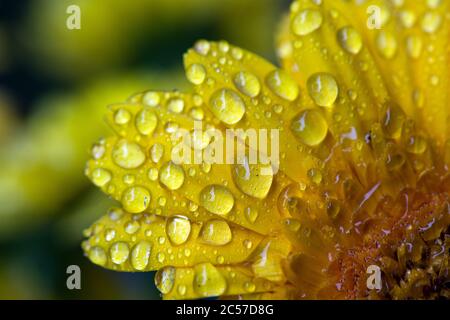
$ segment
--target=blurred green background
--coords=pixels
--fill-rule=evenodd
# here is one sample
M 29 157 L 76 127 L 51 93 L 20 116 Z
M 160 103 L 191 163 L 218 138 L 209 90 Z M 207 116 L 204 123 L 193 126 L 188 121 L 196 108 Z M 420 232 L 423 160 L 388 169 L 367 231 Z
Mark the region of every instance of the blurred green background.
M 223 39 L 254 52 L 274 62 L 274 37 L 277 26 L 289 4 L 288 0 L 25 0 L 0 0 L 0 299 L 158 299 L 159 295 L 154 286 L 152 273 L 137 274 L 112 272 L 97 267 L 84 258 L 80 245 L 83 230 L 103 214 L 114 203 L 90 184 L 82 173 L 92 143 L 110 132 L 102 120 L 107 105 L 125 100 L 133 94 L 148 89 L 181 90 L 188 87 L 182 71 L 182 54 L 200 38 L 215 40 Z M 66 268 L 70 265 L 80 265 L 82 274 L 81 290 L 68 290 L 66 286 Z M 81 10 L 81 30 L 68 30 L 65 23 L 69 16 L 66 12 L 68 5 L 78 5 Z

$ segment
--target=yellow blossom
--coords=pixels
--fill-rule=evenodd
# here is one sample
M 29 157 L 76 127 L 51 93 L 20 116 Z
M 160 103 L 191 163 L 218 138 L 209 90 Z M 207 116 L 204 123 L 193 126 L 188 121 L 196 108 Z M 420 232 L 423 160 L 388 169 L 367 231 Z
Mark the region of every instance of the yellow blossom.
M 97 143 L 86 170 L 87 176 L 108 195 L 122 203 L 123 208 L 114 208 L 87 230 L 83 249 L 91 261 L 106 268 L 121 271 L 156 271 L 155 282 L 165 299 L 187 299 L 218 296 L 226 298 L 267 299 L 362 299 L 450 298 L 448 283 L 450 148 L 448 116 L 450 4 L 445 1 L 391 1 L 297 0 L 292 3 L 290 16 L 283 21 L 276 46 L 283 68 L 277 67 L 254 54 L 225 42 L 198 41 L 184 56 L 186 74 L 193 87 L 192 92 L 145 92 L 110 108 L 107 119 L 116 134 Z M 205 126 L 223 132 L 227 129 L 280 129 L 279 164 L 261 175 L 264 164 L 245 165 L 173 162 L 174 134 L 183 130 L 193 131 L 198 120 Z M 383 274 L 381 289 L 373 290 L 367 286 L 367 271 L 372 266 L 380 267 Z M 196 138 L 190 147 L 195 150 L 207 150 L 213 139 L 207 135 Z M 369 24 L 368 8 L 380 9 L 378 28 Z

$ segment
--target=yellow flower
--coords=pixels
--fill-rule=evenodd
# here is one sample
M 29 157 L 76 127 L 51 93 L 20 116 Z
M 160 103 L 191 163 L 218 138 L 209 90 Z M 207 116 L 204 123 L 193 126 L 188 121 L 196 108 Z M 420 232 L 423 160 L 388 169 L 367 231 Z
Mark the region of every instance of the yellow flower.
M 156 271 L 155 283 L 166 299 L 188 299 L 214 296 L 271 299 L 450 298 L 448 271 L 450 239 L 449 235 L 450 147 L 448 122 L 450 4 L 446 1 L 385 1 L 299 0 L 292 3 L 290 18 L 283 22 L 277 48 L 283 68 L 279 68 L 251 53 L 224 42 L 199 41 L 184 57 L 187 77 L 194 86 L 193 93 L 165 92 L 147 92 L 112 107 L 107 120 L 117 134 L 97 143 L 86 171 L 91 180 L 109 195 L 122 203 L 123 209 L 115 208 L 88 229 L 83 247 L 91 261 L 106 268 L 121 271 Z M 172 157 L 175 145 L 171 135 L 182 130 L 194 131 L 195 120 L 202 120 L 203 126 L 224 132 L 226 128 L 243 129 L 279 129 L 279 170 L 267 171 L 262 163 L 250 165 L 174 163 Z M 382 269 L 382 284 L 375 291 L 369 284 L 367 270 Z M 193 139 L 193 150 L 207 150 L 213 139 L 207 134 Z

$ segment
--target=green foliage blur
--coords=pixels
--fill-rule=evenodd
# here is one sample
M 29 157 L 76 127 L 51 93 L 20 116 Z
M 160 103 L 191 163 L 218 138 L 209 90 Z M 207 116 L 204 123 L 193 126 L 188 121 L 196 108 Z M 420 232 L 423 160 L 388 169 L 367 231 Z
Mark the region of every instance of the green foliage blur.
M 153 274 L 123 274 L 101 269 L 84 258 L 80 245 L 83 230 L 106 211 L 114 203 L 91 185 L 83 173 L 84 165 L 89 155 L 90 145 L 110 131 L 103 121 L 107 105 L 125 100 L 134 93 L 150 89 L 169 90 L 188 88 L 182 69 L 182 54 L 198 39 L 225 40 L 259 54 L 274 62 L 273 40 L 277 24 L 289 1 L 270 0 L 0 0 L 0 299 L 158 299 L 159 295 L 153 284 Z M 81 290 L 68 290 L 66 286 L 66 270 L 69 265 L 81 266 Z M 77 5 L 81 10 L 81 30 L 69 30 L 65 23 L 69 15 L 66 11 L 69 5 Z

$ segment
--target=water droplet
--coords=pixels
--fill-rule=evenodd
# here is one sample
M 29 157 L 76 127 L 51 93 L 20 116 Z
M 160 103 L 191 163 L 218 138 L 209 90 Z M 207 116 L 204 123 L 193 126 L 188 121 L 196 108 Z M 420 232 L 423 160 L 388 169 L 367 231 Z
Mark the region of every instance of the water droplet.
M 125 210 L 131 213 L 138 213 L 142 212 L 147 208 L 149 204 L 151 199 L 150 192 L 146 188 L 137 186 L 135 187 L 131 187 L 125 190 L 122 196 L 121 202 Z
M 208 220 L 203 226 L 201 230 L 201 239 L 206 243 L 210 245 L 219 246 L 224 245 L 230 242 L 232 238 L 232 233 L 230 228 L 227 222 L 223 220 Z
M 257 209 L 256 209 L 252 207 L 247 207 L 245 210 L 245 216 L 247 220 L 251 223 L 254 223 L 258 217 L 259 214 Z
M 307 174 L 311 182 L 317 185 L 321 184 L 323 176 L 320 170 L 316 168 L 312 168 L 308 170 Z
M 294 34 L 299 36 L 303 36 L 311 33 L 316 30 L 322 25 L 323 19 L 321 12 L 317 10 L 313 9 L 306 9 L 297 13 L 293 19 L 291 27 Z
M 227 188 L 220 185 L 209 185 L 202 190 L 200 194 L 200 205 L 210 212 L 216 214 L 221 215 L 225 215 L 229 213 L 232 209 L 234 205 L 234 198 L 231 192 Z
M 159 104 L 160 100 L 160 95 L 156 92 L 148 92 L 144 95 L 143 100 L 143 102 L 147 105 L 152 107 L 156 107 Z
M 152 181 L 156 181 L 158 178 L 159 173 L 157 169 L 155 168 L 150 168 L 148 171 L 148 178 Z
M 266 78 L 266 82 L 269 88 L 277 95 L 285 100 L 292 101 L 296 100 L 299 94 L 299 88 L 295 80 L 292 79 L 290 75 L 285 72 L 281 70 L 274 70 L 268 74 Z
M 188 80 L 195 85 L 199 85 L 203 83 L 206 77 L 206 70 L 204 66 L 200 64 L 195 63 L 190 65 L 187 69 L 186 73 L 187 77 Z
M 193 107 L 189 112 L 190 115 L 192 119 L 197 120 L 203 120 L 204 116 L 204 112 L 203 109 L 197 107 Z
M 166 232 L 170 241 L 175 245 L 180 245 L 186 242 L 190 234 L 191 230 L 191 224 L 188 218 L 183 216 L 173 216 L 168 219 L 166 225 Z
M 395 37 L 392 33 L 385 31 L 380 31 L 376 39 L 376 44 L 379 52 L 384 58 L 389 59 L 393 58 L 396 54 L 398 45 Z
M 416 21 L 416 17 L 415 13 L 411 10 L 402 10 L 400 13 L 400 20 L 405 28 L 412 28 Z
M 107 258 L 107 256 L 105 252 L 101 247 L 95 246 L 89 250 L 88 256 L 91 261 L 95 264 L 102 266 L 106 264 Z
M 110 254 L 112 262 L 116 264 L 121 264 L 128 260 L 130 250 L 129 249 L 128 244 L 124 242 L 115 242 L 110 248 Z
M 116 235 L 116 231 L 113 229 L 106 229 L 105 232 L 105 240 L 108 242 L 112 241 L 114 239 Z
M 415 154 L 421 154 L 425 152 L 427 148 L 427 142 L 425 138 L 423 136 L 419 135 L 413 135 L 411 136 L 410 136 L 407 142 L 406 148 L 408 152 Z
M 144 153 L 139 145 L 135 143 L 129 142 L 123 138 L 122 140 L 118 141 L 114 147 L 112 151 L 112 158 L 115 163 L 119 166 L 125 169 L 132 169 L 136 168 L 140 166 L 144 163 L 146 158 Z
M 341 47 L 349 53 L 356 55 L 357 54 L 361 51 L 363 43 L 360 34 L 352 27 L 348 26 L 340 29 L 337 34 L 338 40 Z
M 174 286 L 176 277 L 176 270 L 174 267 L 170 266 L 166 266 L 158 270 L 155 276 L 155 284 L 159 291 L 163 294 L 167 294 L 171 292 Z
M 105 149 L 104 145 L 100 144 L 95 144 L 92 146 L 91 153 L 92 157 L 97 160 L 102 158 L 106 150 Z
M 131 115 L 130 112 L 125 109 L 121 108 L 114 113 L 114 121 L 116 124 L 123 125 L 127 124 L 130 120 L 131 119 Z
M 108 215 L 111 221 L 117 221 L 122 217 L 124 213 L 122 209 L 118 208 L 112 208 L 108 211 Z
M 210 107 L 212 111 L 216 118 L 225 123 L 230 125 L 235 124 L 241 120 L 244 115 L 245 111 L 245 105 L 243 101 L 239 95 L 233 91 L 229 89 L 220 89 L 211 96 Z
M 236 47 L 232 49 L 231 54 L 233 58 L 237 60 L 241 60 L 243 56 L 243 51 L 239 48 Z
M 223 294 L 227 287 L 226 279 L 224 277 L 211 263 L 203 263 L 195 266 L 194 269 L 194 289 L 200 296 L 207 297 L 219 296 Z
M 397 105 L 393 103 L 387 103 L 386 110 L 382 120 L 382 124 L 383 130 L 387 137 L 394 139 L 399 138 L 401 134 L 403 125 L 405 121 L 406 117 L 402 109 Z
M 131 255 L 131 263 L 135 270 L 143 271 L 146 268 L 149 262 L 149 259 L 151 251 L 151 245 L 149 242 L 145 241 L 140 241 L 133 249 Z
M 442 23 L 442 18 L 440 14 L 436 12 L 426 12 L 422 18 L 421 23 L 422 30 L 427 33 L 433 33 L 437 31 L 441 25 Z
M 176 190 L 180 188 L 184 183 L 185 175 L 183 168 L 181 166 L 177 165 L 170 161 L 166 163 L 161 167 L 159 175 L 159 181 L 164 185 L 171 190 Z
M 153 145 L 150 150 L 150 156 L 152 160 L 154 163 L 158 163 L 160 161 L 164 154 L 164 146 L 158 143 L 157 143 Z
M 338 216 L 340 212 L 341 208 L 339 202 L 336 200 L 332 199 L 328 201 L 327 202 L 327 206 L 326 211 L 327 209 L 327 215 L 331 218 L 329 219 L 335 220 Z
M 416 59 L 420 57 L 422 50 L 423 44 L 422 39 L 418 36 L 416 36 L 412 35 L 414 36 L 409 36 L 406 41 L 407 51 L 408 55 L 412 58 Z
M 261 87 L 260 83 L 257 77 L 253 74 L 248 72 L 242 71 L 238 73 L 237 73 L 234 78 L 234 83 L 237 89 L 243 93 L 244 94 L 250 97 L 256 97 L 260 93 Z
M 252 197 L 260 199 L 264 199 L 268 194 L 272 184 L 273 178 L 273 173 L 271 165 L 249 164 L 249 160 L 246 155 L 243 159 L 242 164 L 237 164 L 232 167 L 232 172 L 234 181 L 240 190 L 244 193 Z
M 91 179 L 94 184 L 99 187 L 103 187 L 104 186 L 110 182 L 112 178 L 111 172 L 108 170 L 101 168 L 97 168 L 93 170 Z
M 145 135 L 149 135 L 153 133 L 156 128 L 158 121 L 158 119 L 155 113 L 151 110 L 147 108 L 143 108 L 137 115 L 135 121 L 135 125 L 140 134 Z
M 307 84 L 309 94 L 316 104 L 323 107 L 331 107 L 335 102 L 339 93 L 339 89 L 337 83 L 335 79 L 331 74 L 325 73 L 317 73 L 309 77 Z
M 183 112 L 185 103 L 183 99 L 179 98 L 171 98 L 167 103 L 168 110 L 174 113 L 179 113 Z
M 211 46 L 209 42 L 205 40 L 199 40 L 199 42 L 198 40 L 194 46 L 195 50 L 195 51 L 201 55 L 206 56 L 209 52 Z
M 310 109 L 302 111 L 298 116 L 296 116 L 293 120 L 291 124 L 291 129 L 296 136 L 305 144 L 309 146 L 316 146 L 320 144 L 326 137 L 328 132 L 328 126 L 326 121 L 319 111 Z
M 126 233 L 131 235 L 136 233 L 140 229 L 140 225 L 138 221 L 134 220 L 127 222 L 124 229 Z

